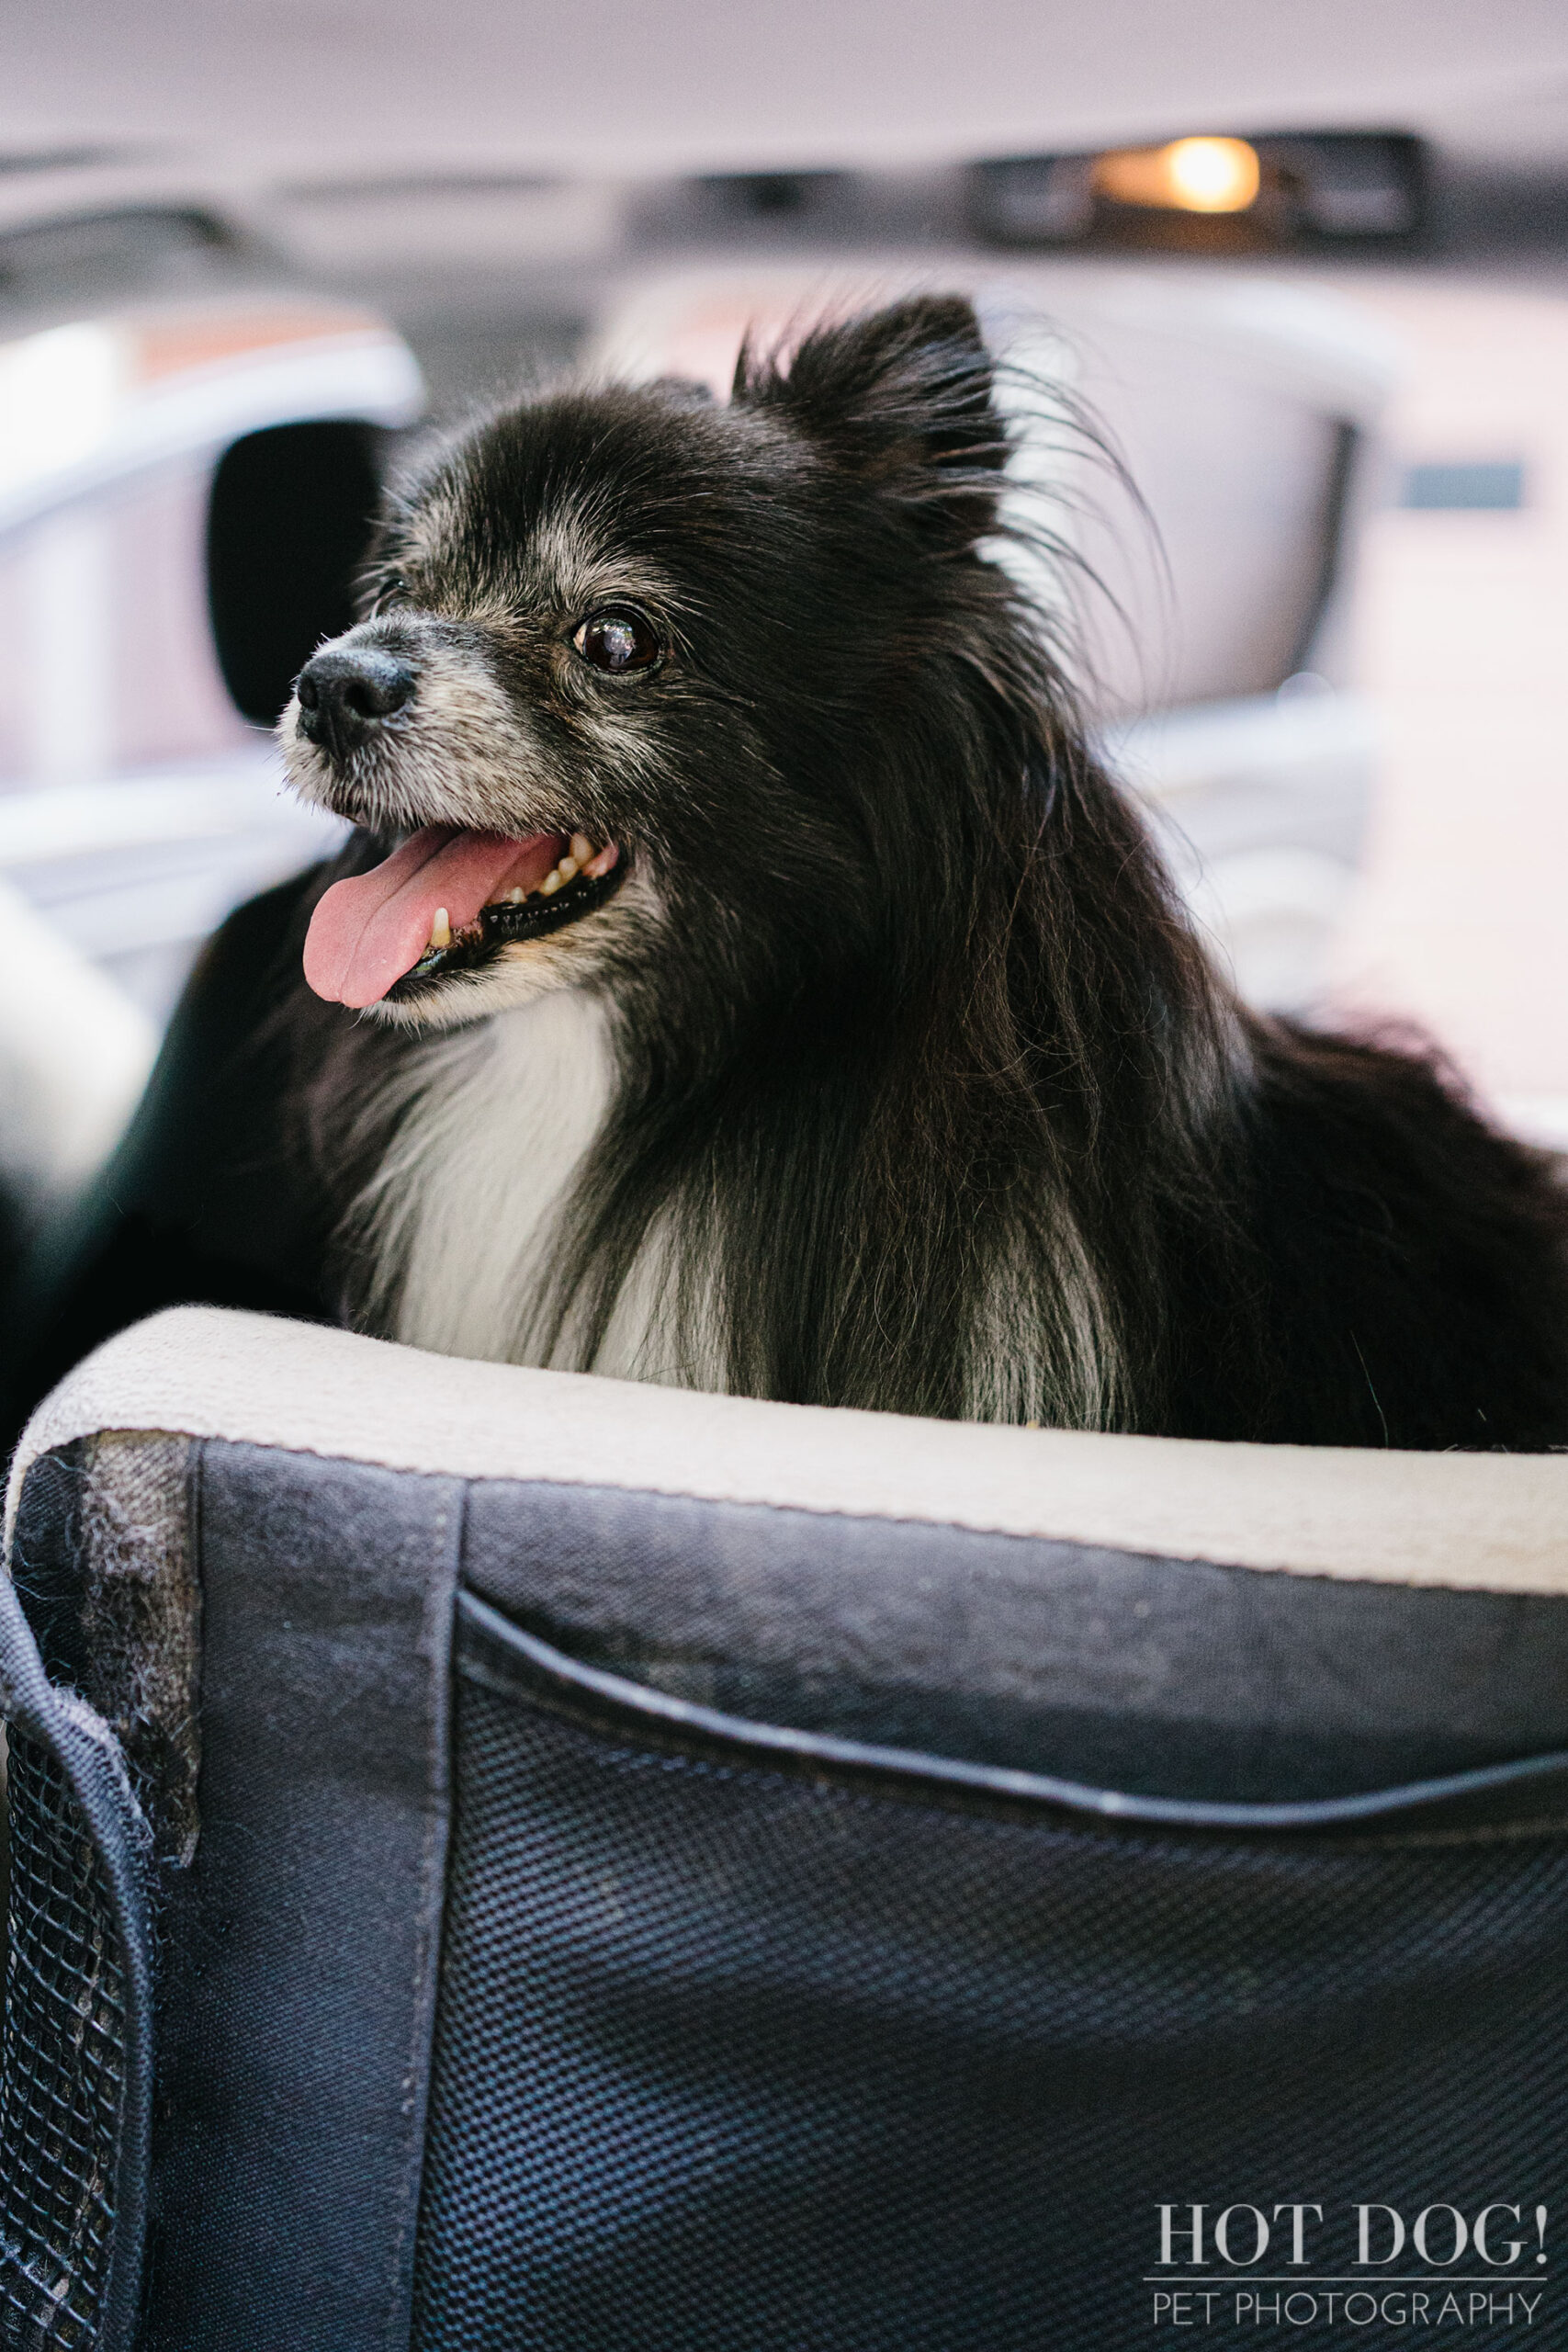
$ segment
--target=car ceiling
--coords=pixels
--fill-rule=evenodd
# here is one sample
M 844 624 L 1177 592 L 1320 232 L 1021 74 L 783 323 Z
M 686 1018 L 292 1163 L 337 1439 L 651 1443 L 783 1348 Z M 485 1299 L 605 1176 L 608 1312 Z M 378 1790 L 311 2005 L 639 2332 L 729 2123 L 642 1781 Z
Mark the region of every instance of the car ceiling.
M 1146 0 L 820 0 L 740 7 L 731 0 L 667 0 L 662 6 L 581 8 L 489 0 L 11 0 L 0 92 L 0 203 L 13 219 L 63 186 L 258 191 L 289 180 L 453 169 L 607 175 L 940 164 L 980 155 L 1078 147 L 1197 129 L 1374 127 L 1412 130 L 1501 164 L 1568 164 L 1568 9 L 1547 0 L 1207 0 L 1199 7 Z

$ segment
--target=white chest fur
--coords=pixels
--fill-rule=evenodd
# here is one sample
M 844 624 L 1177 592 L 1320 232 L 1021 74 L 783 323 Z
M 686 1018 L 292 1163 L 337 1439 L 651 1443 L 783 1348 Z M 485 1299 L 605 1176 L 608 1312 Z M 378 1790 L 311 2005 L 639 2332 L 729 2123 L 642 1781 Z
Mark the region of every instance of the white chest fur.
M 559 989 L 433 1042 L 412 1067 L 385 1159 L 359 1204 L 378 1267 L 378 1301 L 400 1340 L 438 1352 L 496 1361 L 541 1362 L 537 1309 L 557 1242 L 559 1215 L 575 1173 L 604 1124 L 612 1088 L 612 1062 L 603 1007 L 580 990 Z

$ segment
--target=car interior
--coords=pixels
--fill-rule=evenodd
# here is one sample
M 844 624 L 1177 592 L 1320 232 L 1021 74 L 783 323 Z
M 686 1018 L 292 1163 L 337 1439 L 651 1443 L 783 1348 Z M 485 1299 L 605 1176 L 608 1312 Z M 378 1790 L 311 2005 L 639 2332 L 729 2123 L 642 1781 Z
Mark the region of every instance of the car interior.
M 45 9 L 23 0 L 0 46 L 0 1377 L 10 1462 L 0 1622 L 6 1890 L 0 2068 L 0 2348 L 49 2352 L 1123 2352 L 1182 2325 L 1318 2346 L 1512 2336 L 1568 2348 L 1554 2239 L 1568 2067 L 1568 1453 L 1313 1446 L 917 1417 L 435 1352 L 343 1325 L 325 1213 L 279 1120 L 294 1050 L 277 1007 L 300 958 L 299 878 L 344 853 L 347 820 L 288 790 L 276 729 L 307 662 L 362 616 L 379 503 L 474 416 L 561 382 L 668 387 L 722 410 L 742 354 L 936 291 L 972 304 L 1012 447 L 1005 498 L 1047 507 L 1053 532 L 997 555 L 1058 634 L 1095 752 L 1138 808 L 1208 949 L 1258 1017 L 1426 1043 L 1497 1134 L 1567 1155 L 1568 21 L 1540 6 L 1241 9 L 799 1 L 750 17 L 684 0 L 656 22 L 389 0 Z

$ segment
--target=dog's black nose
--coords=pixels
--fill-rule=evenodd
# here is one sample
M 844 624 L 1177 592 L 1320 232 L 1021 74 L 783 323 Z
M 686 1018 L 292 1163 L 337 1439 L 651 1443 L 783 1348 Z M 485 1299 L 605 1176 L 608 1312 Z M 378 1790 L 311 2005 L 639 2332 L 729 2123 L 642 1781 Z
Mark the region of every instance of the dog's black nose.
M 315 654 L 299 677 L 297 691 L 300 707 L 299 725 L 304 734 L 341 763 L 374 732 L 387 717 L 405 706 L 414 694 L 417 673 L 409 662 L 391 652 L 373 647 L 327 648 Z

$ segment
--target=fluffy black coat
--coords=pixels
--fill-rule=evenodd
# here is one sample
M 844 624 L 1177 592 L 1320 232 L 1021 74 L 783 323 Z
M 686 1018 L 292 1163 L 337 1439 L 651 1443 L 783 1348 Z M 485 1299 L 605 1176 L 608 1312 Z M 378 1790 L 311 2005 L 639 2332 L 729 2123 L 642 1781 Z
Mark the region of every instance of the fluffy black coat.
M 808 334 L 787 365 L 744 355 L 729 407 L 707 407 L 677 387 L 567 393 L 503 411 L 452 444 L 388 510 L 370 617 L 354 638 L 420 662 L 472 661 L 502 692 L 532 749 L 512 799 L 501 754 L 478 761 L 467 802 L 432 786 L 431 741 L 409 736 L 304 778 L 367 828 L 360 865 L 409 826 L 438 818 L 512 832 L 556 823 L 623 842 L 644 897 L 568 934 L 608 1023 L 615 1078 L 606 1119 L 563 1199 L 527 1352 L 534 1359 L 592 1367 L 650 1237 L 664 1238 L 660 1309 L 671 1361 L 742 1394 L 912 1412 L 1220 1438 L 1411 1447 L 1549 1447 L 1568 1442 L 1568 1213 L 1552 1162 L 1488 1130 L 1429 1060 L 1256 1017 L 1236 1004 L 1203 954 L 1137 813 L 1094 760 L 1048 630 L 992 556 L 1007 447 L 987 354 L 966 304 L 930 299 Z M 427 1105 L 422 1011 L 442 1021 L 499 959 L 484 956 L 378 1026 L 292 989 L 284 1015 L 313 1166 L 312 1262 L 289 1269 L 352 1320 L 398 1330 L 398 1277 L 359 1202 L 399 1129 Z M 584 678 L 568 662 L 575 563 L 603 587 L 626 579 L 660 629 L 661 659 L 637 681 Z

